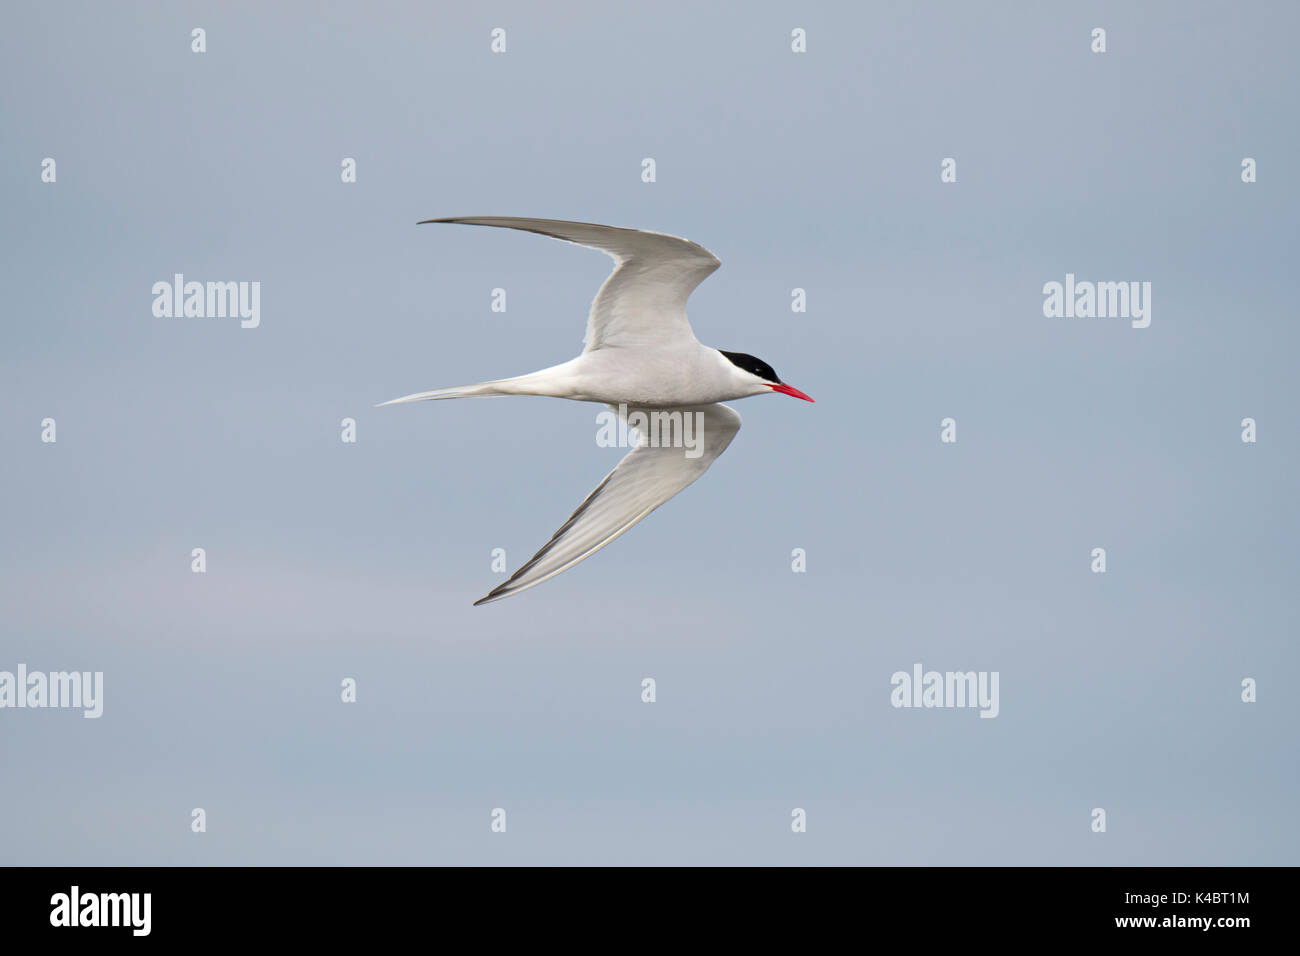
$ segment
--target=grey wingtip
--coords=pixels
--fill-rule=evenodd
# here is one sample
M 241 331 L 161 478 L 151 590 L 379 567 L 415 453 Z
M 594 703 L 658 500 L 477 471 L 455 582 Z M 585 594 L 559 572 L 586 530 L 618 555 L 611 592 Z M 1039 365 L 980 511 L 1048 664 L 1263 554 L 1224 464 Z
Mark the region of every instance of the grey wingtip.
M 516 592 L 512 589 L 508 590 L 509 581 L 492 590 L 486 595 L 473 603 L 475 607 L 489 603 L 491 603 L 509 596 Z

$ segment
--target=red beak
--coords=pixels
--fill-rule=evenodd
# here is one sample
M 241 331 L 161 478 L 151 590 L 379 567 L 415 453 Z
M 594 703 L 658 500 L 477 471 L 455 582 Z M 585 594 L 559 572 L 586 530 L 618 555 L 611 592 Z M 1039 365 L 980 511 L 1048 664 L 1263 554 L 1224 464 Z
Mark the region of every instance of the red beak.
M 801 391 L 789 385 L 782 383 L 778 383 L 770 386 L 774 391 L 810 402 L 815 402 L 812 398 Z

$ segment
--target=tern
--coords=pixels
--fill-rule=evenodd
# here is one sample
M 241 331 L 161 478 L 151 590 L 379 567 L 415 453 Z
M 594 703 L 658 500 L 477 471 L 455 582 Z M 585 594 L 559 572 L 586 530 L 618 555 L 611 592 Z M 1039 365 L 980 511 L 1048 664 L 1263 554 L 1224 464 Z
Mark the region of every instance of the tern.
M 504 582 L 475 603 L 475 607 L 522 592 L 564 572 L 599 550 L 699 478 L 728 447 L 741 426 L 740 414 L 720 402 L 775 392 L 811 402 L 812 398 L 781 380 L 771 365 L 749 354 L 713 349 L 697 341 L 684 309 L 691 292 L 720 265 L 720 259 L 696 243 L 663 233 L 569 221 L 507 217 L 456 217 L 425 220 L 420 223 L 455 223 L 522 230 L 599 250 L 613 258 L 616 267 L 598 291 L 590 309 L 582 354 L 568 362 L 516 377 L 416 393 L 382 403 L 386 405 L 455 398 L 518 395 L 546 396 L 608 405 L 625 423 L 639 415 L 642 423 L 654 412 L 691 414 L 702 430 L 694 457 L 677 447 L 649 442 L 638 428 L 638 444 L 596 487 L 541 549 Z

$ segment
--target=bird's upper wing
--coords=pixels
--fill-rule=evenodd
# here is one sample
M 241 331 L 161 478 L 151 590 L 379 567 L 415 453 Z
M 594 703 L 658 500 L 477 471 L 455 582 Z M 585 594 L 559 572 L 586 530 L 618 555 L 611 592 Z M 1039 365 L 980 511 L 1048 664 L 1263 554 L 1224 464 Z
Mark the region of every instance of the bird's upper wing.
M 423 221 L 492 226 L 528 231 L 601 250 L 612 257 L 617 265 L 592 302 L 584 344 L 586 352 L 609 347 L 649 347 L 696 341 L 685 312 L 685 304 L 692 291 L 721 264 L 719 260 L 707 250 L 693 242 L 666 234 L 593 224 L 554 220 L 510 217 L 456 217 Z
M 692 415 L 691 424 L 700 423 L 690 437 L 699 443 L 691 448 L 665 446 L 669 427 L 661 427 L 659 448 L 647 443 L 648 434 L 640 434 L 641 443 L 612 470 L 541 549 L 505 582 L 474 604 L 478 605 L 499 600 L 541 583 L 575 565 L 632 527 L 649 513 L 699 478 L 730 443 L 741 426 L 741 415 L 725 405 L 715 404 L 656 411 Z M 697 457 L 687 457 L 687 452 L 700 451 Z M 628 410 L 629 417 L 638 409 Z

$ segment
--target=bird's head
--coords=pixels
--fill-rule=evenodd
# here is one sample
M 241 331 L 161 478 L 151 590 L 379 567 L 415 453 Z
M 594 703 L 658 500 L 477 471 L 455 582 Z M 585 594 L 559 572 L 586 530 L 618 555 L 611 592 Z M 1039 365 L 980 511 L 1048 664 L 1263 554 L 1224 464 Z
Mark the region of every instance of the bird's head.
M 734 367 L 738 383 L 749 388 L 746 394 L 751 395 L 763 394 L 770 391 L 777 392 L 811 402 L 815 401 L 803 392 L 781 381 L 774 369 L 767 363 L 749 354 L 724 351 L 718 350 Z

